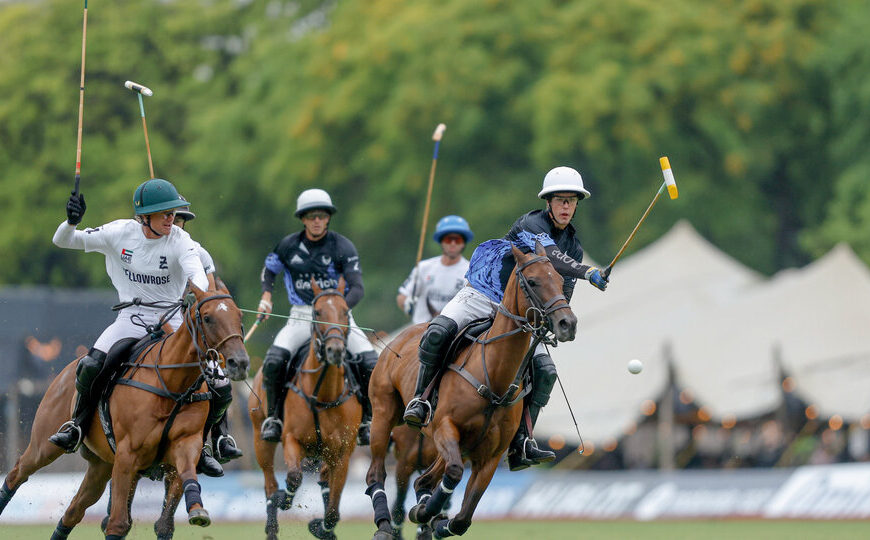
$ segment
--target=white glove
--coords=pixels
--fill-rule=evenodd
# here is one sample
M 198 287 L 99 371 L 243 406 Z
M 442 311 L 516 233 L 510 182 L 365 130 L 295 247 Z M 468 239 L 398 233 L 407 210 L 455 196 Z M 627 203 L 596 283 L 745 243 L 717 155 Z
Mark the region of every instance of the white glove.
M 407 315 L 411 316 L 414 310 L 416 303 L 416 299 L 409 296 L 405 298 L 403 305 L 403 310 Z
M 268 317 L 272 310 L 272 302 L 265 299 L 261 299 L 258 306 L 259 317 L 264 319 L 268 319 Z

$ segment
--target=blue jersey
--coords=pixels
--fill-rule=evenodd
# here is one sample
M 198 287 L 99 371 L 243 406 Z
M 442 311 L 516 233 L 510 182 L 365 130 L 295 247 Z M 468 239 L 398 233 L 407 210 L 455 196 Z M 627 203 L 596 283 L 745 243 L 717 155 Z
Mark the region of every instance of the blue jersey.
M 516 263 L 511 251 L 511 243 L 525 253 L 534 252 L 536 240 L 546 247 L 555 245 L 561 252 L 582 263 L 583 250 L 579 241 L 575 236 L 576 230 L 570 222 L 565 229 L 557 229 L 547 210 L 535 210 L 520 217 L 502 239 L 489 240 L 479 245 L 472 255 L 466 278 L 471 286 L 483 293 L 492 301 L 500 303 L 503 297 L 505 288 Z M 577 278 L 563 275 L 564 280 L 563 289 L 564 294 L 570 301 Z

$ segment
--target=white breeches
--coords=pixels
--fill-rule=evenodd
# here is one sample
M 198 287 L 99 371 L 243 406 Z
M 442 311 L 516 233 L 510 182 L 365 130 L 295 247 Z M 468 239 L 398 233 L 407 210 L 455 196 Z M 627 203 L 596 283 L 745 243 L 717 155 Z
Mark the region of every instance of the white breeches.
M 286 325 L 279 331 L 274 340 L 273 345 L 283 348 L 294 354 L 311 336 L 312 306 L 293 305 L 291 309 Z M 347 350 L 354 355 L 375 349 L 364 333 L 357 325 L 351 312 L 349 318 L 350 329 L 347 342 Z

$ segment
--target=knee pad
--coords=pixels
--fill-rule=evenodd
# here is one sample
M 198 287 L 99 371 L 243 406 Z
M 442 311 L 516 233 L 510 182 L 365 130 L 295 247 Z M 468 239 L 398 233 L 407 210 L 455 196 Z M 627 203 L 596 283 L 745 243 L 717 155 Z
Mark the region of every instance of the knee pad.
M 379 357 L 377 351 L 365 351 L 359 354 L 359 363 L 364 369 L 367 374 L 370 374 L 376 365 Z
M 419 350 L 419 358 L 421 363 L 427 365 L 440 367 L 445 353 L 450 344 L 456 336 L 458 332 L 458 326 L 456 322 L 445 316 L 439 315 L 430 322 L 421 339 Z
M 557 377 L 557 373 L 555 365 L 551 357 L 545 354 L 535 356 L 532 360 L 533 380 L 533 389 L 531 399 L 538 406 L 543 407 L 547 404 L 551 392 Z
M 267 351 L 263 361 L 262 371 L 265 378 L 272 380 L 280 376 L 282 368 L 290 358 L 292 354 L 288 350 L 278 346 L 272 345 Z
M 76 386 L 79 392 L 84 393 L 89 392 L 91 387 L 95 380 L 102 370 L 106 359 L 106 354 L 101 351 L 92 348 L 87 355 L 81 358 L 78 363 L 76 370 Z

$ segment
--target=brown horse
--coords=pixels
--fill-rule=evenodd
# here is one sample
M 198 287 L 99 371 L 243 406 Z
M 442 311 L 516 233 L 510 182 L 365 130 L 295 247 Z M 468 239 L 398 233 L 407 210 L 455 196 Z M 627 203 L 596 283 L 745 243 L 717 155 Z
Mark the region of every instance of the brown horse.
M 532 346 L 546 337 L 550 328 L 560 342 L 573 339 L 577 320 L 562 293 L 563 281 L 538 243 L 536 253 L 526 254 L 512 246 L 516 267 L 506 286 L 503 298 L 490 330 L 461 353 L 440 380 L 438 403 L 432 422 L 423 429 L 424 434 L 433 438 L 439 453 L 438 458 L 415 483 L 419 503 L 408 514 L 415 523 L 430 523 L 438 538 L 464 534 L 470 525 L 474 510 L 488 485 L 504 452 L 517 431 L 522 413 L 522 398 L 525 394 L 523 374 L 531 356 L 529 332 L 533 337 Z M 417 350 L 425 325 L 418 325 L 403 332 L 382 353 L 372 376 L 369 389 L 374 411 L 371 442 L 372 460 L 367 476 L 367 494 L 371 495 L 378 529 L 373 537 L 377 540 L 388 540 L 392 535 L 387 499 L 383 487 L 386 476 L 385 459 L 391 430 L 401 420 L 404 404 L 413 397 L 418 363 Z M 440 516 L 443 505 L 461 479 L 466 459 L 471 462 L 471 472 L 461 509 L 453 519 L 432 519 Z
M 263 409 L 257 405 L 265 401 L 261 370 L 256 374 L 253 392 L 249 400 L 255 436 L 255 450 L 259 466 L 263 470 L 267 503 L 266 533 L 269 540 L 277 539 L 278 530 L 277 511 L 289 509 L 302 479 L 302 459 L 308 457 L 321 461 L 320 482 L 325 509 L 324 519 L 313 519 L 309 524 L 309 531 L 319 539 L 335 539 L 334 528 L 339 520 L 339 502 L 346 479 L 350 456 L 356 444 L 356 433 L 362 417 L 362 409 L 346 381 L 344 363 L 349 325 L 349 309 L 342 293 L 346 284 L 341 277 L 337 289 L 322 289 L 312 279 L 312 289 L 315 295 L 313 303 L 312 341 L 306 358 L 294 379 L 288 383 L 288 390 L 283 407 L 285 419 L 281 438 L 287 467 L 286 490 L 279 491 L 274 471 L 274 456 L 277 443 L 265 441 L 258 436 L 265 417 Z
M 203 507 L 195 469 L 202 446 L 202 435 L 209 407 L 204 379 L 207 359 L 223 359 L 230 379 L 245 380 L 249 361 L 241 335 L 241 312 L 222 283 L 216 291 L 202 291 L 190 284 L 191 292 L 182 305 L 185 320 L 181 328 L 146 348 L 133 363 L 128 363 L 109 399 L 115 445 L 113 449 L 102 428 L 99 418 L 93 418 L 83 441 L 82 452 L 89 465 L 81 486 L 56 528 L 53 539 L 65 539 L 82 518 L 86 509 L 98 500 L 110 478 L 112 483 L 109 519 L 105 523 L 106 539 L 122 539 L 131 527 L 129 507 L 137 483 L 143 471 L 168 470 L 167 496 L 185 496 L 190 524 L 202 526 L 210 525 L 209 514 Z M 65 452 L 47 439 L 69 418 L 75 393 L 75 361 L 65 368 L 51 384 L 37 410 L 28 447 L 7 476 L 0 494 L 0 512 L 18 487 L 35 472 L 52 462 Z M 162 532 L 157 530 L 159 538 L 171 538 L 172 530 Z

